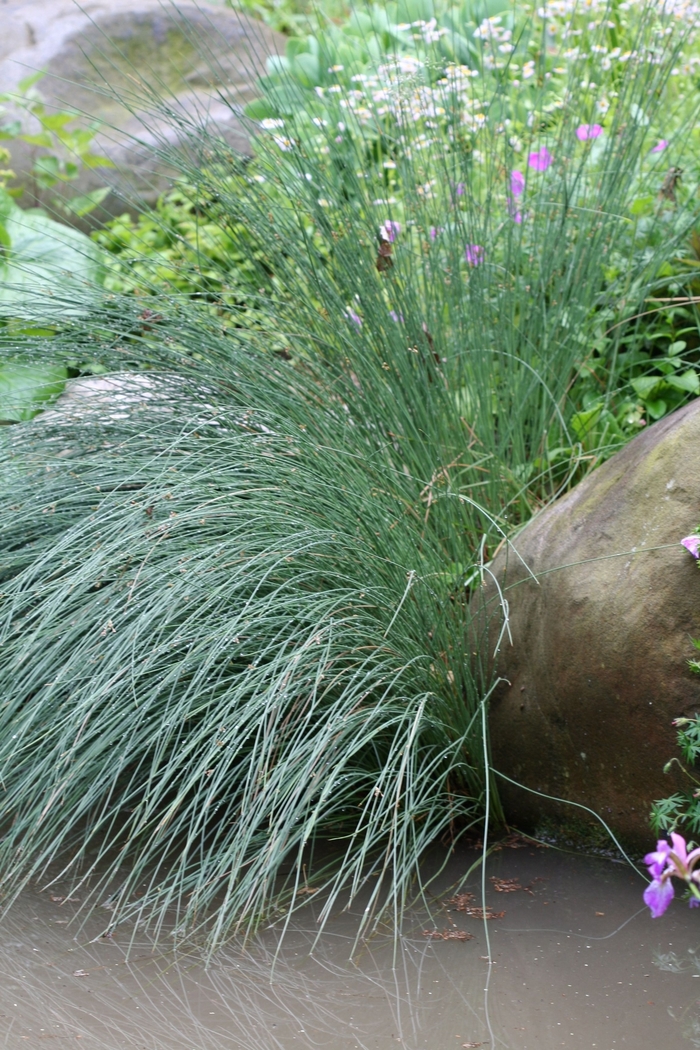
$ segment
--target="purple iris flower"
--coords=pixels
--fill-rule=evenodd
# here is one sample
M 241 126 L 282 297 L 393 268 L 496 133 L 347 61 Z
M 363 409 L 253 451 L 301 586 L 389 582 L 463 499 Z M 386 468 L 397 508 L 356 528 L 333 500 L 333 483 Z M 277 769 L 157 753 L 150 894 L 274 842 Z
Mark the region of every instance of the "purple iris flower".
M 547 147 L 542 147 L 540 150 L 530 153 L 528 157 L 528 166 L 533 169 L 540 172 L 545 171 L 550 167 L 554 159 Z
M 483 246 L 475 244 L 469 244 L 465 250 L 465 259 L 470 266 L 477 266 L 483 262 L 484 258 L 484 250 Z
M 394 310 L 390 310 L 389 313 L 390 318 L 396 323 L 403 323 L 404 319 L 403 314 Z
M 691 535 L 684 538 L 679 542 L 689 551 L 694 558 L 700 559 L 700 535 Z
M 392 243 L 394 242 L 401 231 L 401 225 L 397 222 L 390 220 L 385 220 L 380 231 L 383 238 Z
M 644 901 L 650 909 L 653 918 L 659 917 L 665 912 L 674 896 L 672 878 L 676 877 L 684 881 L 691 891 L 690 903 L 692 907 L 700 906 L 700 892 L 697 885 L 699 879 L 694 869 L 700 858 L 700 848 L 696 848 L 688 852 L 686 840 L 679 833 L 671 832 L 672 846 L 665 840 L 658 840 L 656 850 L 646 855 L 644 859 L 652 879 L 643 894 Z
M 651 149 L 650 153 L 661 153 L 666 149 L 668 145 L 668 140 L 662 139 Z
M 515 169 L 511 172 L 510 183 L 510 189 L 513 197 L 517 197 L 523 194 L 525 187 L 525 176 L 520 170 Z
M 657 850 L 646 855 L 644 861 L 649 870 L 649 874 L 655 879 L 659 879 L 666 868 L 668 856 L 671 848 L 666 840 L 658 840 L 657 845 Z
M 358 329 L 361 328 L 363 323 L 362 319 L 352 308 L 348 308 L 345 312 L 350 321 L 355 324 Z
M 650 909 L 652 918 L 657 918 L 664 914 L 674 896 L 674 890 L 670 878 L 662 882 L 655 879 L 646 888 L 643 895 L 644 902 Z
M 671 831 L 672 849 L 669 854 L 669 862 L 672 862 L 675 868 L 674 874 L 678 874 L 680 877 L 688 879 L 696 862 L 700 856 L 700 847 L 688 852 L 685 839 L 680 835 Z
M 597 138 L 602 134 L 603 130 L 602 126 L 598 124 L 584 124 L 577 128 L 575 133 L 579 141 L 584 141 Z

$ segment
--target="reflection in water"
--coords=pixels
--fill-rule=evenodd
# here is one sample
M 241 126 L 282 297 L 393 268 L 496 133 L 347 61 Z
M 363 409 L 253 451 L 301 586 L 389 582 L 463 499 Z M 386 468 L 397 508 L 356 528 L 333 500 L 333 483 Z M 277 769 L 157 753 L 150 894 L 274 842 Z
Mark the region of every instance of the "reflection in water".
M 700 947 L 688 948 L 684 957 L 673 951 L 664 953 L 660 952 L 654 953 L 653 963 L 661 970 L 676 974 L 691 973 L 693 977 L 700 978 Z M 671 1008 L 669 1012 L 670 1016 L 682 1026 L 683 1036 L 695 1047 L 700 1047 L 700 998 L 696 998 L 677 1015 Z
M 0 1048 L 78 1045 L 83 1050 L 387 1050 L 450 1050 L 473 1046 L 514 1050 L 613 1050 L 668 1045 L 674 1029 L 700 1048 L 700 1016 L 693 982 L 700 979 L 697 916 L 679 903 L 657 921 L 640 907 L 643 882 L 624 865 L 527 848 L 501 851 L 489 858 L 486 901 L 480 899 L 480 875 L 464 885 L 459 879 L 475 860 L 473 854 L 454 857 L 443 887 L 424 909 L 409 912 L 397 940 L 389 930 L 367 942 L 349 963 L 358 916 L 336 915 L 318 941 L 312 907 L 301 915 L 280 946 L 278 931 L 268 928 L 247 948 L 228 946 L 207 965 L 198 950 L 170 952 L 130 929 L 103 940 L 97 919 L 74 929 L 71 920 L 80 903 L 56 899 L 59 892 L 25 894 L 0 929 Z

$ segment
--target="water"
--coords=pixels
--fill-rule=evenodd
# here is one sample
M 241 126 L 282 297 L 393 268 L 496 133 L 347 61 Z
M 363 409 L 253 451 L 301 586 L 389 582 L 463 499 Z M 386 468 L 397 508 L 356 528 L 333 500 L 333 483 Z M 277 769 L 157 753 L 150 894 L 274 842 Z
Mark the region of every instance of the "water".
M 466 1046 L 528 1050 L 647 1048 L 677 1043 L 700 1047 L 700 916 L 677 901 L 662 919 L 652 920 L 641 902 L 642 879 L 625 865 L 529 847 L 505 848 L 488 859 L 486 904 L 504 916 L 485 922 L 442 902 L 455 894 L 448 884 L 468 869 L 475 855 L 465 852 L 453 858 L 440 892 L 426 911 L 411 910 L 397 944 L 389 932 L 377 934 L 349 962 L 356 917 L 342 914 L 332 920 L 311 955 L 316 932 L 312 906 L 300 915 L 279 949 L 277 930 L 267 930 L 245 951 L 232 945 L 218 953 L 207 968 L 197 950 L 174 953 L 123 927 L 112 940 L 97 939 L 101 928 L 96 918 L 81 929 L 74 920 L 80 902 L 51 900 L 61 892 L 26 893 L 0 928 L 0 1048 L 78 1047 L 82 1050 L 380 1050 L 458 1050 Z M 465 888 L 477 895 L 466 907 L 481 906 L 479 872 Z M 498 893 L 491 879 L 513 880 L 523 888 Z M 426 937 L 434 931 L 473 935 L 466 940 Z

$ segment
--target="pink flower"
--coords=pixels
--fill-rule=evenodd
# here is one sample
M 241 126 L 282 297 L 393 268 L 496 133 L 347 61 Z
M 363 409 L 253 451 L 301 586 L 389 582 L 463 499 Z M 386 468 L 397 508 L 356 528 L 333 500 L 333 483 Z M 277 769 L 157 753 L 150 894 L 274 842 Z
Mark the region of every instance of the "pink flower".
M 523 194 L 525 187 L 525 177 L 523 173 L 516 169 L 511 172 L 510 185 L 511 193 L 513 197 L 517 197 Z
M 545 171 L 550 167 L 553 162 L 553 156 L 546 147 L 542 147 L 540 150 L 530 153 L 528 157 L 528 163 L 529 167 L 537 171 Z
M 700 535 L 692 535 L 682 539 L 680 542 L 692 555 L 695 559 L 700 559 Z
M 603 130 L 602 126 L 598 124 L 584 124 L 577 128 L 575 133 L 579 141 L 584 141 L 597 138 L 602 134 Z
M 345 312 L 346 315 L 353 324 L 355 324 L 358 329 L 361 328 L 363 323 L 362 319 L 352 308 L 348 308 Z
M 517 224 L 521 224 L 523 220 L 523 214 L 517 207 L 516 202 L 512 199 L 508 199 L 508 212 L 513 221 Z
M 431 226 L 429 230 L 430 241 L 434 241 L 442 231 L 442 228 L 440 227 Z
M 484 247 L 476 244 L 469 244 L 465 250 L 465 259 L 470 266 L 476 266 L 483 262 L 484 256 Z
M 662 139 L 651 149 L 650 153 L 661 153 L 666 149 L 668 145 L 668 140 Z
M 385 220 L 380 230 L 380 235 L 386 240 L 393 243 L 401 231 L 401 225 L 397 222 L 390 220 Z

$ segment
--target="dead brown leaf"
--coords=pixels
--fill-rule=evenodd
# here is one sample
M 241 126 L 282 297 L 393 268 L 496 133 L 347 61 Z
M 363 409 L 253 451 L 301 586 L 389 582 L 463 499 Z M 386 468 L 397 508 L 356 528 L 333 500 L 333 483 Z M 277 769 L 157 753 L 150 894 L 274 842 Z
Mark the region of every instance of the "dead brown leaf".
M 448 900 L 443 902 L 446 905 L 454 905 L 457 910 L 463 910 L 471 901 L 475 900 L 475 895 L 472 893 L 467 892 L 458 894 Z
M 491 876 L 489 881 L 491 881 L 496 892 L 508 893 L 523 889 L 523 888 L 516 878 L 506 879 L 499 878 L 495 876 Z
M 505 914 L 505 910 L 495 911 L 489 906 L 484 909 L 477 907 L 464 908 L 466 914 L 470 917 L 482 920 L 499 919 L 503 918 Z
M 455 910 L 463 912 L 470 917 L 481 919 L 499 919 L 504 917 L 505 911 L 496 912 L 489 906 L 483 909 L 470 903 L 475 899 L 474 894 L 468 893 L 460 894 L 442 903 L 454 906 Z
M 442 931 L 436 930 L 423 930 L 423 936 L 433 940 L 455 940 L 464 941 L 473 939 L 473 935 L 466 931 L 454 929 L 446 929 Z

